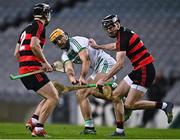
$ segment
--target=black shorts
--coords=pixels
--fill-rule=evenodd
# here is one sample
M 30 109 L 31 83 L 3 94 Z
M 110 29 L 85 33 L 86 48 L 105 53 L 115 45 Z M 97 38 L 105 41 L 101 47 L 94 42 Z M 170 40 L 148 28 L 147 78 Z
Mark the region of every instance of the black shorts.
M 155 78 L 155 69 L 153 64 L 151 63 L 149 64 L 144 66 L 136 70 L 134 70 L 125 77 L 124 79 L 130 86 L 134 85 L 137 86 L 135 85 L 141 86 L 145 88 L 149 88 L 152 84 Z
M 25 87 L 29 90 L 34 90 L 35 92 L 39 90 L 39 89 L 45 85 L 50 81 L 45 73 L 40 73 L 38 74 L 37 74 L 21 78 L 21 80 Z

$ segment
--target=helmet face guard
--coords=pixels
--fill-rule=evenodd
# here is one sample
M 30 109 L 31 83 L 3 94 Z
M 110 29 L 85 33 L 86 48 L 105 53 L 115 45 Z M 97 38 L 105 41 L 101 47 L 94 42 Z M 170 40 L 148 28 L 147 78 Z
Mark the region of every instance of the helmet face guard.
M 105 17 L 102 21 L 102 27 L 105 31 L 109 37 L 114 38 L 116 38 L 118 33 L 118 31 L 120 27 L 120 20 L 117 15 L 109 15 Z
M 62 36 L 65 32 L 62 30 L 58 28 L 56 29 L 50 34 L 49 38 L 52 43 L 57 44 L 56 40 L 57 42 L 57 39 L 61 39 Z
M 50 41 L 56 45 L 60 48 L 63 49 L 67 49 L 68 51 L 69 47 L 68 34 L 62 30 L 58 28 L 54 30 L 49 37 Z
M 62 37 L 63 36 L 59 36 L 54 40 L 52 42 L 53 44 L 58 45 L 58 39 L 59 41 Z
M 51 18 L 51 11 L 53 10 L 51 10 L 49 5 L 44 3 L 39 3 L 35 5 L 33 9 L 33 16 L 36 18 L 41 18 L 45 20 L 45 25 L 46 25 L 50 22 Z
M 120 24 L 120 20 L 117 15 L 109 15 L 105 17 L 102 21 L 102 25 L 103 29 L 107 30 L 106 29 L 111 25 L 114 25 L 114 23 L 119 22 Z
M 51 10 L 49 11 L 47 11 L 43 16 L 46 20 L 47 23 L 49 23 L 51 19 Z

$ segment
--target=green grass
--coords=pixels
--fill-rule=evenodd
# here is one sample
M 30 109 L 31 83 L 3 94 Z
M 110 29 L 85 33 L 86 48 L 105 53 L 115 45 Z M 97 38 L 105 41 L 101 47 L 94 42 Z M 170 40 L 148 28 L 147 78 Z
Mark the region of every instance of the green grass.
M 84 130 L 83 129 L 83 126 L 71 125 L 54 124 L 52 125 L 47 125 L 45 128 L 52 137 L 49 138 L 54 139 L 112 139 L 117 138 L 119 139 L 120 137 L 113 137 L 109 136 L 115 129 L 115 128 L 103 126 L 104 127 L 96 127 L 97 133 L 97 135 L 80 135 L 80 131 Z M 126 135 L 125 137 L 121 137 L 123 139 L 180 139 L 180 129 L 152 129 L 134 128 L 128 128 L 130 129 L 126 129 Z M 29 139 L 34 137 L 31 137 L 30 132 L 25 129 L 24 124 L 16 123 L 0 123 L 0 139 Z

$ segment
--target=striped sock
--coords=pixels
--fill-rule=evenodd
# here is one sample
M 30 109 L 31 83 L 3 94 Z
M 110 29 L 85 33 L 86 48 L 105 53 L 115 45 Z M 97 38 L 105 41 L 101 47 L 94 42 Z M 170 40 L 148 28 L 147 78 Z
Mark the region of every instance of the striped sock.
M 37 120 L 39 119 L 39 116 L 35 114 L 33 114 L 32 117 L 33 118 Z
M 120 133 L 124 132 L 124 123 L 122 122 L 117 122 L 116 125 L 117 125 L 116 132 Z
M 92 119 L 88 119 L 90 120 L 85 120 L 85 127 L 92 127 L 90 128 L 94 127 L 94 124 Z

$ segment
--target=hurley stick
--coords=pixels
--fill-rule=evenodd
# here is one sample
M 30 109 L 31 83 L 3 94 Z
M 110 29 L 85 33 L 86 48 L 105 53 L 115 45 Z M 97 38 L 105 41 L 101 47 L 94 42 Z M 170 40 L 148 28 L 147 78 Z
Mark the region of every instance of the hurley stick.
M 36 74 L 44 72 L 45 71 L 41 69 L 36 71 L 35 71 L 23 74 L 19 75 L 16 75 L 10 74 L 10 79 L 13 80 L 19 79 L 25 77 L 35 74 Z
M 63 93 L 72 91 L 81 89 L 85 88 L 89 88 L 96 87 L 96 84 L 92 84 L 82 85 L 78 85 L 68 86 L 64 86 L 64 85 L 57 82 L 53 82 L 53 83 L 55 87 L 58 91 L 58 92 L 63 94 Z
M 10 79 L 12 80 L 16 80 L 21 78 L 26 77 L 31 75 L 40 73 L 45 72 L 45 71 L 41 69 L 36 71 L 35 71 L 23 74 L 17 75 L 10 74 Z M 63 72 L 64 72 L 64 70 L 63 63 L 60 61 L 56 61 L 50 66 L 52 66 L 54 71 Z
M 68 86 L 64 86 L 64 85 L 57 82 L 53 82 L 53 83 L 59 94 L 60 95 L 64 94 L 64 93 L 76 90 L 87 88 L 96 88 L 93 90 L 98 93 L 99 91 L 99 89 L 98 89 L 96 84 L 79 85 Z M 105 95 L 103 96 L 107 96 L 109 99 L 111 95 L 111 91 L 110 93 L 108 92 L 112 90 L 111 89 L 110 86 L 111 86 L 113 82 L 108 82 L 103 85 L 104 86 L 102 91 L 103 92 L 98 94 L 103 94 Z

